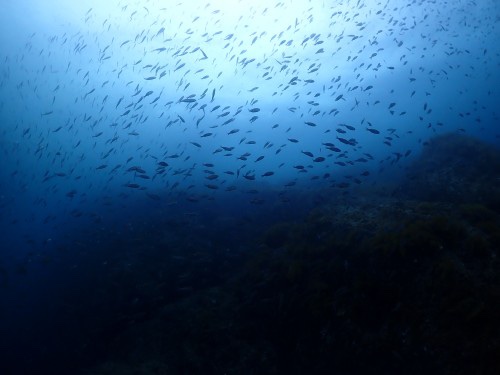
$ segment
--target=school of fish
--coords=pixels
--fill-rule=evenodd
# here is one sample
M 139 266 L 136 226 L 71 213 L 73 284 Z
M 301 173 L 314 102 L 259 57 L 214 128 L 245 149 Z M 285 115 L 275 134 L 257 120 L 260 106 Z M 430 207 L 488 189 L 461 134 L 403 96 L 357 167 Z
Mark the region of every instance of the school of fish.
M 498 7 L 494 1 L 459 1 L 443 3 L 429 0 L 398 1 L 384 0 L 305 1 L 299 5 L 290 0 L 255 5 L 234 1 L 233 14 L 213 2 L 120 2 L 113 13 L 105 17 L 95 8 L 81 15 L 84 28 L 73 28 L 50 35 L 36 29 L 15 54 L 4 54 L 0 71 L 0 106 L 3 116 L 4 160 L 4 175 L 20 191 L 30 191 L 33 205 L 44 205 L 49 199 L 64 204 L 97 196 L 144 194 L 154 201 L 174 201 L 180 192 L 190 203 L 227 194 L 258 192 L 265 186 L 284 191 L 307 187 L 313 180 L 339 192 L 364 183 L 386 167 L 412 157 L 431 135 L 448 131 L 480 133 L 499 118 L 493 104 L 499 95 L 494 79 L 498 67 L 499 47 L 488 42 L 497 32 Z M 76 205 L 72 216 L 81 216 L 81 207 Z M 478 102 L 477 96 L 490 98 L 491 102 Z

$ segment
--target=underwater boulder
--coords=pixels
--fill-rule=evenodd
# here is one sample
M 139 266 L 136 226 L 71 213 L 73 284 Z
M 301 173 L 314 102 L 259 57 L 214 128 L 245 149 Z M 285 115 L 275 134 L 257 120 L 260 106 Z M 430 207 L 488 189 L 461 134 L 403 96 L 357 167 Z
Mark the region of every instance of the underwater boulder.
M 398 192 L 399 196 L 409 199 L 457 203 L 464 203 L 479 202 L 496 209 L 500 207 L 500 193 L 499 189 L 500 167 L 500 150 L 496 147 L 469 136 L 449 133 L 435 137 L 428 141 L 419 158 L 408 168 L 407 175 Z

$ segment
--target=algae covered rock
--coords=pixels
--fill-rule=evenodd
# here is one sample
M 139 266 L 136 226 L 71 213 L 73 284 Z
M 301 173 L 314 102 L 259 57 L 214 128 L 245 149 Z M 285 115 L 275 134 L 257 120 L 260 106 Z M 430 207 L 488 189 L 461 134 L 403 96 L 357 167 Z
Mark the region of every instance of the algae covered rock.
M 459 134 L 444 134 L 431 139 L 426 145 L 420 157 L 409 167 L 407 176 L 400 189 L 399 193 L 406 198 L 429 201 L 435 201 L 459 203 L 474 202 L 481 202 L 495 208 L 500 208 L 500 149 L 471 137 Z

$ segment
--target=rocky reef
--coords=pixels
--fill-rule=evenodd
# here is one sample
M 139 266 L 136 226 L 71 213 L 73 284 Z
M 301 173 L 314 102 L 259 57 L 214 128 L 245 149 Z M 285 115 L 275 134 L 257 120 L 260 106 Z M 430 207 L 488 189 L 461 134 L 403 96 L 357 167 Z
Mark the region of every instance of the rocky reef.
M 438 136 L 426 142 L 420 157 L 410 166 L 408 174 L 398 192 L 402 198 L 421 200 L 458 203 L 477 202 L 500 208 L 500 197 L 499 193 L 500 177 L 500 150 L 494 146 L 461 134 L 452 133 Z
M 500 373 L 500 323 L 497 315 L 500 310 L 500 229 L 498 179 L 499 151 L 478 141 L 459 135 L 446 135 L 430 140 L 419 159 L 409 168 L 407 177 L 396 195 L 381 197 L 377 200 L 333 201 L 316 208 L 301 220 L 280 221 L 264 230 L 238 265 L 218 285 L 200 289 L 180 300 L 158 306 L 145 321 L 134 321 L 110 341 L 105 363 L 88 370 L 84 374 L 321 374 L 464 374 L 487 375 Z

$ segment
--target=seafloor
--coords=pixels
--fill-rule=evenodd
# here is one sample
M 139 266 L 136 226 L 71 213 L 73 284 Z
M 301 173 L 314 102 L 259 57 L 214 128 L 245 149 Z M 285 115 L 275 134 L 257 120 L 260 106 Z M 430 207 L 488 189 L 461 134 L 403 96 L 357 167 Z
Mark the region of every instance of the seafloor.
M 182 220 L 160 223 L 153 229 L 136 227 L 133 235 L 102 239 L 102 247 L 115 249 L 107 255 L 106 271 L 88 278 L 93 281 L 67 301 L 74 316 L 81 315 L 81 332 L 76 334 L 79 353 L 72 363 L 84 364 L 85 370 L 73 369 L 73 373 L 89 375 L 120 374 L 465 374 L 500 374 L 500 219 L 500 153 L 498 149 L 466 136 L 451 134 L 432 139 L 407 170 L 405 178 L 397 186 L 368 190 L 355 196 L 318 194 L 322 201 L 304 215 L 252 218 L 219 217 L 210 223 L 196 215 L 187 213 Z
M 500 262 L 499 257 L 500 159 L 498 150 L 466 136 L 446 135 L 431 140 L 421 155 L 408 170 L 405 180 L 393 190 L 351 199 L 331 198 L 302 217 L 277 222 L 261 232 L 240 239 L 227 237 L 239 234 L 212 233 L 207 238 L 194 241 L 189 248 L 184 240 L 151 270 L 146 266 L 136 273 L 117 266 L 116 272 L 136 290 L 137 300 L 131 301 L 116 319 L 116 327 L 101 350 L 105 353 L 101 363 L 83 372 L 87 374 L 466 374 L 500 374 Z M 203 240 L 210 242 L 219 237 L 225 238 L 220 244 L 210 243 L 210 253 L 199 247 Z M 166 296 L 164 284 L 172 286 L 173 298 Z M 162 241 L 159 233 L 150 238 L 150 242 Z

